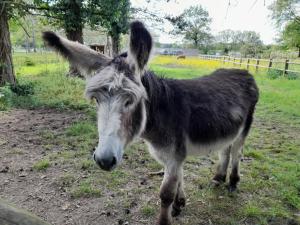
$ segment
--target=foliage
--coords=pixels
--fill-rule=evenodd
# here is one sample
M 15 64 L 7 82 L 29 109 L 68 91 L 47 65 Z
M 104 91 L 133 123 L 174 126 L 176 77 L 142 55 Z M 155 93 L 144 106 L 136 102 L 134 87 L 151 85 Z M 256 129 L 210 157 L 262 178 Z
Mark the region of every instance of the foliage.
M 6 110 L 10 107 L 12 106 L 12 100 L 13 92 L 11 90 L 9 85 L 4 85 L 6 86 L 0 87 L 0 111 Z
M 34 4 L 37 9 L 41 12 L 43 16 L 45 16 L 50 19 L 47 21 L 59 27 L 61 27 L 65 29 L 70 29 L 72 30 L 78 28 L 83 28 L 84 22 L 86 22 L 82 19 L 84 18 L 84 13 L 82 13 L 86 10 L 85 5 L 83 5 L 83 0 L 34 0 Z M 80 10 L 74 11 L 74 7 L 75 7 Z M 75 17 L 78 16 L 80 17 Z
M 269 79 L 276 79 L 281 77 L 282 75 L 282 71 L 274 69 L 270 69 L 269 71 L 268 69 L 267 75 Z
M 231 51 L 240 51 L 243 56 L 253 57 L 257 55 L 257 53 L 261 53 L 263 48 L 263 44 L 260 38 L 259 34 L 253 31 L 234 31 L 229 29 L 219 32 L 219 33 L 216 37 L 216 49 L 221 49 L 224 54 L 228 54 Z
M 173 34 L 183 34 L 185 39 L 193 42 L 194 47 L 198 47 L 196 48 L 202 47 L 208 44 L 211 37 L 210 33 L 209 35 L 210 30 L 209 26 L 211 22 L 211 18 L 209 16 L 208 11 L 207 11 L 200 5 L 196 6 L 193 6 L 187 9 L 180 15 L 176 17 L 167 17 L 168 20 L 172 23 L 174 27 Z
M 27 82 L 29 83 L 19 84 L 18 83 L 15 85 L 10 87 L 11 89 L 16 95 L 21 96 L 26 96 L 33 95 L 34 93 L 34 84 L 31 82 Z
M 290 47 L 297 47 L 299 51 L 299 53 L 298 57 L 300 57 L 300 23 L 296 22 L 296 20 L 294 20 L 290 22 L 285 26 L 283 33 L 283 40 L 286 45 Z
M 120 35 L 128 32 L 130 12 L 130 0 L 114 0 L 110 1 L 102 0 L 88 0 L 88 10 L 90 15 L 88 19 L 89 24 L 93 27 L 100 26 L 105 29 L 112 38 L 113 44 L 113 48 L 114 54 L 118 54 L 120 49 Z
M 269 8 L 272 12 L 272 19 L 276 21 L 277 25 L 281 25 L 285 22 L 292 21 L 292 20 L 299 24 L 300 24 L 300 15 L 298 9 L 299 11 L 300 4 L 299 0 L 275 0 L 269 7 Z

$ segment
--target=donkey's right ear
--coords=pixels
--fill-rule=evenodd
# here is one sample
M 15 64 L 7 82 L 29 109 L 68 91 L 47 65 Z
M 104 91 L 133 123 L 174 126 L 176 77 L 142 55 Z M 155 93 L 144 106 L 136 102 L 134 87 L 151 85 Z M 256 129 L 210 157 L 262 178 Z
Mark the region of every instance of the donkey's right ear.
M 43 32 L 43 38 L 46 44 L 60 54 L 65 58 L 73 65 L 86 72 L 89 73 L 102 67 L 108 63 L 112 59 L 91 49 L 77 42 L 70 41 L 50 31 L 46 31 L 48 32 Z
M 142 72 L 148 61 L 152 47 L 152 38 L 149 32 L 145 27 L 142 22 L 136 21 L 135 21 L 131 23 L 130 28 L 130 38 L 129 51 L 129 55 L 128 55 L 130 60 L 133 61 L 134 65 L 138 71 L 138 72 Z

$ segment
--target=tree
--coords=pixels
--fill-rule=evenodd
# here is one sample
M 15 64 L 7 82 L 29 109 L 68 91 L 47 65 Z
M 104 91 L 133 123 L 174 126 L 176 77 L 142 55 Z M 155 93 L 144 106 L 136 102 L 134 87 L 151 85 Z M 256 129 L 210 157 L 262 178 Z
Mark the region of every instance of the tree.
M 9 5 L 4 2 L 0 2 L 0 85 L 2 85 L 8 82 L 14 85 L 16 81 L 13 68 L 12 56 L 11 51 L 11 45 L 9 28 L 8 23 L 8 6 Z
M 236 38 L 238 41 L 239 46 L 240 44 L 240 51 L 243 56 L 246 57 L 248 56 L 253 57 L 257 56 L 257 54 L 262 52 L 263 43 L 262 42 L 259 34 L 253 31 L 244 31 L 242 32 L 237 34 Z
M 298 57 L 300 57 L 300 23 L 299 23 L 295 20 L 290 22 L 285 26 L 282 36 L 282 38 L 285 44 L 289 47 L 294 47 L 298 48 Z
M 206 45 L 209 41 L 211 37 L 210 33 L 209 35 L 210 30 L 209 26 L 211 22 L 211 19 L 207 11 L 199 5 L 200 6 L 193 6 L 187 9 L 180 15 L 176 17 L 169 17 L 171 16 L 165 17 L 173 24 L 174 28 L 174 29 L 172 33 L 177 35 L 179 34 L 183 35 L 186 40 L 192 41 L 194 47 L 199 48 Z
M 291 21 L 293 21 L 300 24 L 300 16 L 299 12 L 300 2 L 299 0 L 275 0 L 269 7 L 269 8 L 272 12 L 272 19 L 276 21 L 277 25 L 279 26 L 286 22 Z
M 88 20 L 89 24 L 93 27 L 96 26 L 100 26 L 106 29 L 108 33 L 112 40 L 112 50 L 114 56 L 120 54 L 120 44 L 121 34 L 124 34 L 128 32 L 130 13 L 130 0 L 113 0 L 109 1 L 103 0 L 89 0 L 88 3 L 89 8 L 90 16 Z
M 41 10 L 45 16 L 51 19 L 50 22 L 55 25 L 64 29 L 67 37 L 69 40 L 76 41 L 83 43 L 83 28 L 85 24 L 87 24 L 94 28 L 98 26 L 104 27 L 112 39 L 113 47 L 113 51 L 115 55 L 119 53 L 120 49 L 120 35 L 127 32 L 128 29 L 130 9 L 130 4 L 129 0 L 113 0 L 109 1 L 103 0 L 34 0 L 35 6 Z
M 44 16 L 48 17 L 51 24 L 64 29 L 66 35 L 69 40 L 76 41 L 83 44 L 83 31 L 84 25 L 86 21 L 87 12 L 87 8 L 85 4 L 84 5 L 84 0 L 33 0 L 34 5 L 32 6 L 32 10 L 36 10 L 40 12 Z M 69 74 L 72 76 L 76 76 L 83 77 L 75 66 L 75 65 L 70 64 Z
M 217 49 L 221 49 L 225 54 L 227 54 L 231 51 L 240 51 L 243 56 L 249 56 L 253 57 L 255 56 L 262 51 L 263 44 L 260 38 L 259 34 L 253 31 L 241 31 L 225 30 L 220 32 L 219 33 L 215 38 L 216 40 L 216 45 Z
M 235 32 L 232 30 L 228 29 L 220 32 L 218 34 L 215 38 L 217 44 L 217 48 L 222 50 L 223 53 L 227 55 L 230 51 L 234 50 L 235 40 Z
M 1 0 L 0 3 L 0 85 L 4 85 L 7 82 L 15 86 L 16 82 L 14 73 L 12 55 L 12 49 L 10 37 L 9 23 L 9 19 L 24 16 L 27 10 L 27 3 L 22 0 Z

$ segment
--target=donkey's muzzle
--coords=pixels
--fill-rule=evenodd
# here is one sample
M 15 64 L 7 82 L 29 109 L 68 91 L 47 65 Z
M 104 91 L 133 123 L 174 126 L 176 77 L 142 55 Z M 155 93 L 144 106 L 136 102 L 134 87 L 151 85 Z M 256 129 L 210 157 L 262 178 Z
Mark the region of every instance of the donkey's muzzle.
M 116 157 L 112 156 L 103 158 L 98 158 L 94 153 L 94 159 L 97 164 L 98 164 L 101 169 L 108 171 L 110 171 L 116 167 L 117 161 Z

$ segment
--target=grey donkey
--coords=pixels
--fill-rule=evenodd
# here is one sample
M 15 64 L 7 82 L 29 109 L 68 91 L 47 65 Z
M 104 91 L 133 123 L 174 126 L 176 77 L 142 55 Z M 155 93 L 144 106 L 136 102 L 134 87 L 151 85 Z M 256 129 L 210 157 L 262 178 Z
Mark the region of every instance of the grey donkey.
M 242 149 L 252 123 L 253 115 L 259 94 L 254 78 L 246 70 L 228 69 L 220 69 L 209 75 L 198 78 L 177 80 L 159 77 L 146 68 L 152 48 L 152 37 L 141 21 L 131 22 L 130 31 L 129 51 L 114 58 L 111 58 L 96 52 L 81 44 L 69 41 L 51 32 L 44 32 L 43 37 L 47 44 L 66 58 L 73 64 L 90 74 L 86 82 L 86 96 L 91 99 L 95 99 L 97 103 L 99 142 L 94 154 L 94 160 L 104 170 L 111 171 L 121 163 L 124 150 L 129 143 L 138 138 L 144 139 L 148 145 L 151 155 L 164 166 L 164 176 L 160 191 L 161 207 L 158 221 L 158 225 L 169 225 L 173 216 L 179 215 L 186 202 L 183 181 L 183 163 L 188 154 L 207 154 L 213 152 L 219 152 L 219 162 L 216 173 L 211 182 L 217 185 L 226 181 L 227 170 L 231 155 L 231 171 L 229 179 L 229 190 L 234 192 L 240 179 L 239 172 L 239 165 Z

